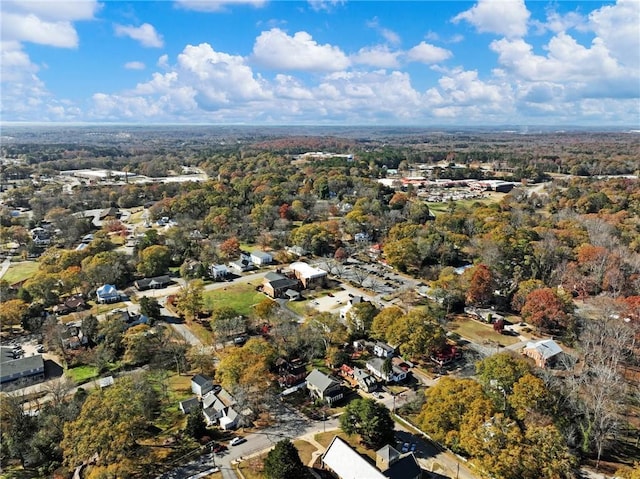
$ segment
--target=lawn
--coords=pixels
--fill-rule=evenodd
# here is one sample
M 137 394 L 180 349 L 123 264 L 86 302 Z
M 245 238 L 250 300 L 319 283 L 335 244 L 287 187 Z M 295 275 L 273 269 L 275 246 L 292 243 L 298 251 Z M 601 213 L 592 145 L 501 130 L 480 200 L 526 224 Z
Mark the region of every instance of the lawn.
M 65 374 L 75 381 L 78 384 L 87 382 L 89 380 L 98 377 L 98 371 L 96 367 L 88 365 L 83 365 L 68 369 L 67 369 Z
M 375 464 L 376 455 L 376 451 L 363 447 L 360 443 L 360 436 L 358 435 L 349 436 L 341 430 L 334 431 L 331 431 L 315 434 L 314 439 L 327 449 L 334 437 L 337 435 L 352 447 L 360 454 L 369 457 Z
M 519 342 L 518 338 L 514 336 L 509 336 L 500 334 L 494 331 L 492 325 L 482 323 L 478 321 L 464 317 L 459 316 L 449 324 L 449 329 L 464 338 L 479 344 L 485 344 L 490 342 L 494 342 L 503 346 L 507 346 Z
M 265 295 L 255 290 L 254 286 L 248 283 L 229 286 L 219 290 L 207 291 L 203 294 L 205 308 L 213 310 L 223 307 L 230 307 L 242 315 L 249 316 L 253 310 L 253 306 L 265 299 Z
M 315 446 L 307 441 L 301 440 L 295 440 L 293 443 L 296 448 L 297 448 L 299 457 L 304 465 L 308 465 L 312 458 L 312 454 L 317 450 Z
M 13 264 L 11 264 L 2 279 L 6 281 L 10 284 L 12 284 L 31 278 L 38 271 L 39 267 L 39 262 L 33 261 L 26 261 Z
M 475 203 L 487 204 L 494 203 L 500 200 L 504 195 L 500 193 L 491 192 L 487 192 L 488 197 L 482 198 L 467 199 L 449 202 L 428 202 L 427 204 L 432 214 L 439 214 L 446 213 L 449 211 L 451 203 L 455 203 L 458 207 L 469 208 Z

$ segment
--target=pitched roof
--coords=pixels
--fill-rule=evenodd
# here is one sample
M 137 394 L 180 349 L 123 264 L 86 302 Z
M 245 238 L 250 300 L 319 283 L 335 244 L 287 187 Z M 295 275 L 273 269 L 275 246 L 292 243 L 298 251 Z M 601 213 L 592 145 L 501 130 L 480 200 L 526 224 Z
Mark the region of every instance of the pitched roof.
M 307 384 L 310 384 L 314 387 L 321 391 L 324 391 L 328 389 L 333 385 L 338 384 L 335 380 L 323 373 L 316 369 L 313 369 L 306 379 Z
M 212 383 L 212 379 L 208 377 L 203 375 L 197 374 L 192 378 L 192 382 L 193 382 L 199 386 L 203 386 Z
M 384 479 L 385 477 L 375 466 L 370 463 L 353 449 L 344 441 L 336 435 L 322 457 L 322 462 L 330 469 L 341 479 Z
M 386 445 L 376 451 L 376 455 L 381 457 L 387 464 L 390 464 L 397 460 L 400 456 L 400 452 L 398 451 L 390 445 Z
M 537 351 L 545 360 L 550 358 L 564 351 L 559 346 L 555 341 L 551 339 L 546 340 L 542 340 L 535 342 L 530 342 L 526 345 L 525 349 L 533 349 Z
M 387 470 L 381 474 L 390 479 L 403 479 L 420 477 L 421 473 L 421 469 L 413 453 L 410 453 L 401 457 L 392 464 L 391 464 Z

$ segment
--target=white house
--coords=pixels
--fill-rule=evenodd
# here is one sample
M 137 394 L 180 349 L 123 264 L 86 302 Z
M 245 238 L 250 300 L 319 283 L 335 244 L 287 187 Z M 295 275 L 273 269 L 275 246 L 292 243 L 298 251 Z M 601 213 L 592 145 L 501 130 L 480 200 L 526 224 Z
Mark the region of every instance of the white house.
M 97 300 L 100 303 L 109 303 L 116 302 L 120 300 L 120 295 L 114 285 L 106 284 L 98 288 L 96 292 Z
M 393 356 L 395 352 L 395 348 L 383 342 L 378 341 L 374 345 L 373 351 L 375 356 L 382 358 L 388 358 Z
M 390 370 L 387 372 L 384 371 L 385 367 L 384 365 L 385 361 L 384 359 L 377 357 L 369 360 L 366 364 L 366 368 L 375 376 L 387 382 L 400 382 L 407 378 L 407 372 L 395 365 L 390 364 Z
M 229 270 L 225 265 L 217 264 L 213 264 L 209 266 L 208 271 L 210 277 L 215 280 L 222 280 L 226 278 L 229 274 Z
M 193 393 L 200 397 L 205 395 L 213 389 L 213 383 L 212 379 L 206 376 L 198 374 L 193 377 L 191 381 L 191 388 Z
M 273 261 L 273 256 L 266 252 L 259 251 L 255 251 L 250 254 L 250 258 L 253 263 L 258 266 L 271 264 Z

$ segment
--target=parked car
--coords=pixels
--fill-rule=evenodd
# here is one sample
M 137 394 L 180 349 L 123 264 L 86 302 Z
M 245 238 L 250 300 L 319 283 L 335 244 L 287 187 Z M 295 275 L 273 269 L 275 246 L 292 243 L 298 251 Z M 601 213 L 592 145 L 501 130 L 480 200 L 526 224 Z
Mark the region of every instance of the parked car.
M 246 442 L 246 439 L 241 437 L 234 437 L 229 443 L 230 446 L 235 446 L 243 443 Z
M 404 442 L 401 448 L 401 452 L 404 453 L 408 452 L 410 447 L 408 442 Z

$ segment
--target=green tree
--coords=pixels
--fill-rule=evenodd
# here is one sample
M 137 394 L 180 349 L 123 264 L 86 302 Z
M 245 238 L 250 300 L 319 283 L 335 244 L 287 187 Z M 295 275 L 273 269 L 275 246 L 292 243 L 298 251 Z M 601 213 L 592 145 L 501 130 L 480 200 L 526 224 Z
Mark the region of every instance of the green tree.
M 264 467 L 263 474 L 266 479 L 289 479 L 296 478 L 305 479 L 310 477 L 309 472 L 300 459 L 297 449 L 287 438 L 278 442 L 275 446 L 267 455 L 264 462 Z
M 140 311 L 143 315 L 148 317 L 153 323 L 161 318 L 161 308 L 156 298 L 144 296 L 140 298 Z
M 394 439 L 394 423 L 389 411 L 385 406 L 372 399 L 367 398 L 352 400 L 347 406 L 344 412 L 340 417 L 340 426 L 343 431 L 349 435 L 359 434 L 363 443 L 369 448 L 378 449 L 384 445 L 393 443 Z
M 171 263 L 171 251 L 167 246 L 159 245 L 153 245 L 146 248 L 139 253 L 139 261 L 137 267 L 138 272 L 146 277 L 151 277 L 160 275 L 166 272 Z
M 185 428 L 185 432 L 188 436 L 198 440 L 207 434 L 207 427 L 205 421 L 204 415 L 201 407 L 194 407 L 187 416 L 187 420 Z
M 404 316 L 404 311 L 397 306 L 391 306 L 383 309 L 374 317 L 371 329 L 371 333 L 374 338 L 381 340 L 386 340 L 388 334 L 398 319 Z
M 509 353 L 500 353 L 488 357 L 480 361 L 476 365 L 476 371 L 478 380 L 483 386 L 488 395 L 493 399 L 497 407 L 502 411 L 506 411 L 508 406 L 507 398 L 512 394 L 514 386 L 522 377 L 529 373 L 531 368 L 527 360 Z
M 182 287 L 177 299 L 176 308 L 182 315 L 188 319 L 193 320 L 202 311 L 204 303 L 203 293 L 204 291 L 204 284 L 202 280 L 197 279 L 188 282 Z
M 404 238 L 397 241 L 392 241 L 385 244 L 384 249 L 384 254 L 389 264 L 402 272 L 406 272 L 417 271 L 420 266 L 420 262 L 419 253 L 415 242 L 410 238 Z
M 446 337 L 444 329 L 427 313 L 418 309 L 414 309 L 394 323 L 393 327 L 389 329 L 386 339 L 390 344 L 399 345 L 401 355 L 411 358 L 417 358 L 429 356 L 443 347 L 446 341 Z
M 347 313 L 346 318 L 347 325 L 350 331 L 360 333 L 364 335 L 368 335 L 374 319 L 379 312 L 379 311 L 371 302 L 363 301 L 353 305 Z
M 131 272 L 126 256 L 121 253 L 114 251 L 105 251 L 86 258 L 82 260 L 82 277 L 94 287 L 99 286 L 106 283 L 111 284 L 122 285 L 129 279 Z

